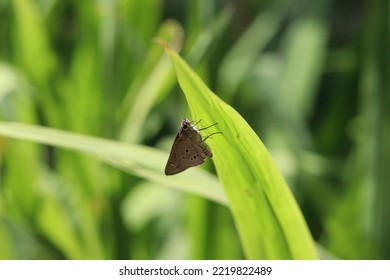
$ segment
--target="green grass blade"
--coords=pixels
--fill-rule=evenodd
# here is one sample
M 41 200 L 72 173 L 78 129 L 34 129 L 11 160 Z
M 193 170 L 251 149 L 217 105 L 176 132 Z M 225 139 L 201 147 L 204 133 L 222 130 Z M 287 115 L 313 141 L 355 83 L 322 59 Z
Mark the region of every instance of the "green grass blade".
M 144 63 L 137 76 L 126 94 L 125 100 L 120 109 L 119 119 L 122 123 L 119 138 L 122 141 L 133 143 L 139 142 L 142 138 L 144 130 L 144 123 L 151 110 L 156 104 L 158 100 L 162 99 L 175 84 L 176 82 L 172 67 L 172 65 L 161 49 L 153 44 Z M 181 50 L 183 33 L 180 25 L 174 21 L 166 21 L 161 27 L 158 36 L 172 43 L 176 50 Z
M 184 92 L 194 121 L 202 119 L 203 126 L 218 122 L 218 125 L 209 130 L 208 134 L 216 130 L 221 131 L 223 135 L 216 135 L 207 141 L 214 154 L 213 160 L 220 179 L 228 197 L 229 203 L 246 255 L 248 259 L 314 259 L 318 258 L 312 238 L 299 208 L 286 183 L 267 150 L 259 138 L 243 118 L 235 110 L 212 93 L 187 64 L 171 49 L 166 46 L 166 50 L 174 65 L 179 83 Z
M 280 27 L 281 21 L 281 15 L 274 12 L 266 12 L 259 15 L 241 37 L 230 50 L 224 59 L 220 67 L 218 81 L 219 85 L 226 96 L 226 97 L 231 98 L 234 94 L 250 68 L 262 49 L 266 46 L 277 32 Z
M 32 1 L 25 1 L 17 0 L 12 2 L 15 19 L 15 25 L 14 36 L 17 60 L 20 65 L 34 80 L 41 83 L 45 83 L 47 76 L 51 74 L 56 64 L 56 60 L 50 47 L 48 35 L 45 29 L 42 15 L 39 12 L 38 5 Z
M 104 162 L 130 173 L 147 179 L 158 184 L 197 194 L 222 204 L 226 204 L 226 198 L 216 178 L 208 173 L 199 169 L 193 169 L 178 176 L 170 177 L 164 175 L 164 166 L 168 157 L 168 154 L 155 149 L 139 145 L 132 145 L 88 136 L 84 136 L 77 134 L 50 128 L 46 128 L 38 126 L 17 123 L 5 122 L 0 122 L 0 135 L 37 142 L 42 144 L 46 144 L 64 148 L 89 154 L 99 159 Z

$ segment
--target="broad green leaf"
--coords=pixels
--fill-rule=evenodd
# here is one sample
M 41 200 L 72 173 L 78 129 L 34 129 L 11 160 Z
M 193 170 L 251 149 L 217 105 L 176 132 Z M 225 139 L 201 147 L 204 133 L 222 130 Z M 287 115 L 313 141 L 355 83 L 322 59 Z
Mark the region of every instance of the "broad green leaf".
M 161 42 L 173 62 L 179 83 L 185 94 L 193 120 L 202 120 L 201 124 L 205 126 L 217 122 L 219 124 L 206 132 L 211 133 L 219 130 L 224 134 L 211 136 L 207 141 L 214 154 L 213 160 L 218 174 L 228 198 L 230 207 L 246 254 L 248 259 L 318 259 L 313 241 L 302 214 L 290 190 L 267 150 L 259 138 L 244 119 L 232 107 L 225 103 L 212 92 L 208 88 L 180 56 L 165 44 Z

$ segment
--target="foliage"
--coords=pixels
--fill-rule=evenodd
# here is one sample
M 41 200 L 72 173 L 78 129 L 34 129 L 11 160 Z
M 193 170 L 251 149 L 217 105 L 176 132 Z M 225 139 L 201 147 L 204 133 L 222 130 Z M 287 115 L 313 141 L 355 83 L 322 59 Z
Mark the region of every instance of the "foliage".
M 16 0 L 0 2 L 0 35 L 3 39 L 0 48 L 0 259 L 170 259 L 315 258 L 311 234 L 317 242 L 321 258 L 365 259 L 390 257 L 388 171 L 390 156 L 387 147 L 390 122 L 388 111 L 390 103 L 389 88 L 389 12 L 384 1 L 376 0 L 357 6 L 353 0 L 341 3 L 325 1 L 309 3 L 298 1 L 241 1 L 224 7 L 219 1 L 67 1 L 55 0 L 33 1 Z M 215 129 L 223 132 L 206 140 L 214 154 L 213 160 L 172 177 L 163 176 L 164 165 L 179 122 L 185 116 L 201 121 L 200 126 L 218 122 Z M 152 40 L 158 36 L 172 47 L 165 50 Z

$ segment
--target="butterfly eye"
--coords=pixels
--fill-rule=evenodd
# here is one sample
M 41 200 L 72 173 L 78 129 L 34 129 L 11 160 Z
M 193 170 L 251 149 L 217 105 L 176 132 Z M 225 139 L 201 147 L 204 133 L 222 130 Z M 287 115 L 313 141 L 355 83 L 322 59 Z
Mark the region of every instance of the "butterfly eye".
M 188 126 L 185 122 L 182 126 L 182 127 L 185 131 L 188 127 Z

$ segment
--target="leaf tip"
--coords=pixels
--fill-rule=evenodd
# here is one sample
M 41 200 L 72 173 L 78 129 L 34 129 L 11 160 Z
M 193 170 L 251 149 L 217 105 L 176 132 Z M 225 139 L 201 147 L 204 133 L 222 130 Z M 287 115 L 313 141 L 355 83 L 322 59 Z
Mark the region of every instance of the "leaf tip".
M 172 50 L 171 46 L 164 40 L 160 38 L 156 37 L 155 36 L 152 40 L 153 42 L 158 44 L 162 46 L 165 50 Z

